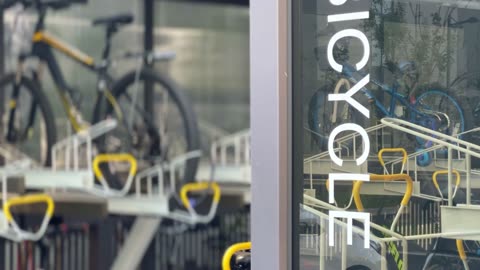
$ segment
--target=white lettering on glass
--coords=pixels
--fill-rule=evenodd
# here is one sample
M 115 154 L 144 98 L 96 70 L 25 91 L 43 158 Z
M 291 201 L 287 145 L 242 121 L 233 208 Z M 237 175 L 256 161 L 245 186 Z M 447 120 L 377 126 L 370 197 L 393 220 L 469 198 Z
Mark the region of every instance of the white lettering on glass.
M 362 138 L 363 142 L 363 152 L 360 157 L 356 159 L 356 164 L 359 165 L 363 164 L 367 159 L 369 154 L 370 146 L 370 142 L 369 137 L 367 133 L 364 128 L 357 124 L 351 123 L 346 123 L 336 127 L 330 134 L 328 141 L 328 150 L 330 157 L 334 163 L 339 166 L 343 166 L 343 160 L 337 156 L 334 150 L 334 144 L 336 136 L 340 133 L 346 131 L 354 131 L 360 134 Z
M 328 180 L 329 188 L 329 203 L 332 204 L 335 202 L 334 199 L 334 187 L 335 181 L 370 181 L 370 175 L 368 174 L 361 174 L 341 173 L 330 173 L 329 176 Z
M 337 6 L 339 5 L 343 5 L 347 0 L 330 0 L 330 3 Z
M 334 246 L 334 238 L 333 236 L 335 232 L 334 226 L 335 226 L 334 222 L 335 218 L 347 218 L 347 244 L 352 245 L 353 224 L 352 223 L 353 219 L 359 220 L 363 220 L 364 226 L 365 235 L 364 240 L 364 248 L 370 248 L 370 214 L 368 213 L 355 212 L 341 211 L 329 211 L 329 246 Z
M 333 35 L 329 42 L 327 46 L 327 59 L 331 67 L 338 72 L 342 73 L 342 65 L 337 63 L 333 56 L 333 49 L 335 44 L 339 39 L 347 37 L 353 37 L 358 38 L 361 42 L 364 48 L 364 52 L 363 56 L 360 61 L 356 65 L 357 71 L 363 68 L 368 62 L 370 54 L 370 49 L 369 42 L 365 34 L 359 30 L 353 29 L 345 29 Z
M 341 14 L 329 15 L 327 16 L 327 20 L 329 23 L 332 22 L 336 22 L 353 20 L 364 19 L 368 19 L 369 17 L 369 12 L 367 11 L 363 11 L 361 12 L 345 13 Z
M 350 37 L 359 39 L 363 47 L 363 55 L 360 61 L 355 65 L 356 71 L 359 71 L 367 65 L 370 57 L 370 47 L 368 39 L 364 33 L 355 29 L 346 29 L 338 32 L 332 36 L 327 45 L 327 59 L 330 66 L 339 73 L 343 73 L 343 66 L 336 61 L 333 56 L 334 46 L 340 39 Z M 370 214 L 344 211 L 329 211 L 329 245 L 334 246 L 334 225 L 335 218 L 347 218 L 347 244 L 352 246 L 353 219 L 359 220 L 363 220 L 364 226 L 364 247 L 369 249 L 370 243 Z M 329 136 L 328 143 L 328 150 L 331 160 L 339 166 L 343 166 L 343 160 L 337 156 L 334 150 L 335 139 L 339 133 L 346 131 L 353 131 L 359 133 L 362 138 L 363 144 L 363 153 L 356 161 L 357 166 L 361 165 L 367 160 L 370 149 L 370 143 L 368 135 L 364 128 L 354 123 L 344 123 L 332 130 Z M 350 89 L 345 93 L 341 93 L 329 94 L 328 100 L 334 102 L 345 101 L 367 118 L 370 118 L 370 111 L 352 97 L 370 82 L 370 77 L 368 73 L 367 75 L 359 81 Z M 370 181 L 369 174 L 363 174 L 333 173 L 329 175 L 329 203 L 334 203 L 334 187 L 335 181 Z M 327 20 L 328 23 L 367 19 L 369 18 L 369 11 L 354 12 L 328 15 Z M 333 6 L 340 6 L 345 4 L 348 0 L 328 0 Z
M 367 75 L 358 82 L 350 89 L 345 93 L 341 93 L 331 94 L 328 95 L 328 100 L 331 101 L 345 101 L 347 102 L 353 107 L 363 114 L 365 117 L 370 118 L 369 110 L 366 108 L 361 104 L 351 97 L 370 82 L 370 77 L 368 73 Z

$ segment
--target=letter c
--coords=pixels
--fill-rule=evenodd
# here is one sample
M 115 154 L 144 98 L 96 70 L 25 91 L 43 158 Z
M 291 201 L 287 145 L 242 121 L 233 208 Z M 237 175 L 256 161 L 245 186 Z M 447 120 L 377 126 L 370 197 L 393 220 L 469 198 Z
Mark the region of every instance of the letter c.
M 353 131 L 358 132 L 361 136 L 363 140 L 364 144 L 363 151 L 362 155 L 356 159 L 356 165 L 360 165 L 366 161 L 368 157 L 370 149 L 370 143 L 368 135 L 366 131 L 360 125 L 352 123 L 346 123 L 336 127 L 331 133 L 328 140 L 328 150 L 330 157 L 338 166 L 342 166 L 343 160 L 338 157 L 335 153 L 334 148 L 334 142 L 335 138 L 339 133 L 350 130 Z
M 354 37 L 358 38 L 361 42 L 364 48 L 364 53 L 362 58 L 356 65 L 357 71 L 363 68 L 367 64 L 370 54 L 370 49 L 369 42 L 367 38 L 364 33 L 358 30 L 354 29 L 347 29 L 340 31 L 331 37 L 329 41 L 327 48 L 327 58 L 330 65 L 333 69 L 340 73 L 342 72 L 342 65 L 337 63 L 333 56 L 333 49 L 336 42 L 340 39 L 346 37 Z

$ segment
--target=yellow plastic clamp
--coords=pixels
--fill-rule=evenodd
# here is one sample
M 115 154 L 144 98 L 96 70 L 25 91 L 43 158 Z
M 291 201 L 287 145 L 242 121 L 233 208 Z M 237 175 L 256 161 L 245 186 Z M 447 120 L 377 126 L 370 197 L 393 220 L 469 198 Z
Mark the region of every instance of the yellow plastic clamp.
M 441 174 L 447 174 L 448 176 L 448 170 L 438 170 L 440 171 L 435 171 L 432 176 L 432 180 L 437 190 L 441 193 L 441 191 L 438 183 L 437 176 Z M 457 187 L 460 185 L 461 179 L 460 174 L 457 170 L 453 169 L 452 172 L 453 173 L 455 174 L 456 178 L 456 182 L 455 186 Z
M 405 181 L 407 186 L 406 187 L 406 191 L 401 203 L 402 206 L 406 206 L 410 200 L 411 196 L 413 192 L 413 181 L 409 175 L 405 174 L 380 175 L 379 175 L 373 174 L 370 177 L 370 181 Z M 360 195 L 360 191 L 363 181 L 356 181 L 354 185 L 353 191 L 354 199 L 355 204 L 358 211 L 363 211 L 364 209 L 361 199 Z
M 467 257 L 464 249 L 463 242 L 462 240 L 458 239 L 456 241 L 457 250 L 460 257 L 462 261 L 467 259 Z
M 226 250 L 223 256 L 222 263 L 222 270 L 231 270 L 230 264 L 231 260 L 231 259 L 235 253 L 241 251 L 246 250 L 250 250 L 251 248 L 251 242 L 241 242 L 243 243 L 238 243 L 231 246 Z
M 209 182 L 202 182 L 198 183 L 189 183 L 184 185 L 181 189 L 180 194 L 183 205 L 188 209 L 192 208 L 189 200 L 188 197 L 188 192 L 205 190 L 210 189 L 212 189 L 214 193 L 213 196 L 213 203 L 218 203 L 220 199 L 221 193 L 220 189 L 217 183 Z
M 8 221 L 12 221 L 13 217 L 10 210 L 10 207 L 17 205 L 35 204 L 43 202 L 47 204 L 46 214 L 48 217 L 52 217 L 54 212 L 54 204 L 53 200 L 49 195 L 43 194 L 37 194 L 33 195 L 28 195 L 15 197 L 7 200 L 3 205 L 3 209 L 5 216 Z
M 403 148 L 382 148 L 378 153 L 378 157 L 380 164 L 381 164 L 383 168 L 385 165 L 383 158 L 383 153 L 390 153 L 399 152 L 403 154 L 402 162 L 402 166 L 404 167 L 407 161 L 407 157 L 408 157 L 407 151 Z
M 120 153 L 118 154 L 101 154 L 97 155 L 93 161 L 93 168 L 95 176 L 100 180 L 105 178 L 104 177 L 102 172 L 100 168 L 100 164 L 110 162 L 126 162 L 130 163 L 130 168 L 129 175 L 133 176 L 134 175 L 136 174 L 137 170 L 137 161 L 134 157 L 133 155 L 126 153 Z

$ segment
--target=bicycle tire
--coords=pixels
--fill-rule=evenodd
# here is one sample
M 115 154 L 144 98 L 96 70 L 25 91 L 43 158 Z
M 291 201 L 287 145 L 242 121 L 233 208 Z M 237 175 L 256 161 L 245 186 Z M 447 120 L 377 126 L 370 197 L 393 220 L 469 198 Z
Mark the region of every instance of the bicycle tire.
M 186 147 L 186 152 L 188 152 L 200 149 L 199 132 L 195 115 L 190 101 L 187 95 L 169 78 L 162 74 L 158 73 L 151 69 L 144 68 L 140 71 L 131 71 L 112 84 L 112 92 L 114 96 L 118 101 L 124 95 L 128 88 L 136 83 L 136 80 L 153 82 L 153 84 L 158 84 L 166 90 L 175 103 L 181 115 L 185 133 Z M 101 101 L 97 103 L 94 113 L 93 123 L 95 123 L 115 115 L 114 109 L 111 103 L 105 98 L 101 98 Z M 184 180 L 182 184 L 187 182 L 191 182 L 195 180 L 196 171 L 198 167 L 199 159 L 197 158 L 187 162 L 183 177 Z M 118 189 L 121 185 L 120 181 L 113 176 L 109 184 Z M 105 151 L 106 147 L 105 136 L 103 136 L 99 139 L 101 147 L 99 147 L 101 152 Z M 119 125 L 123 124 L 120 120 Z
M 461 124 L 457 133 L 461 133 L 467 131 L 471 128 L 472 120 L 471 110 L 469 108 L 469 104 L 465 102 L 461 103 L 461 100 L 459 99 L 452 93 L 436 87 L 432 87 L 427 90 L 423 91 L 416 99 L 416 107 L 425 100 L 434 101 L 447 101 L 446 105 L 450 107 L 449 110 L 458 114 L 455 121 Z M 434 109 L 430 107 L 428 108 L 432 110 L 437 110 L 443 113 L 446 113 L 444 108 Z M 441 106 L 441 102 L 437 102 L 436 106 Z M 453 135 L 451 134 L 445 134 L 448 135 Z
M 44 156 L 46 160 L 36 160 L 41 164 L 49 167 L 52 163 L 51 156 L 51 150 L 53 146 L 56 141 L 56 131 L 54 114 L 47 98 L 39 85 L 28 77 L 22 76 L 20 79 L 20 83 L 21 89 L 25 89 L 28 91 L 36 105 L 38 105 L 44 120 L 46 136 L 46 146 L 45 153 L 39 153 L 40 156 Z M 10 84 L 14 86 L 16 79 L 16 74 L 12 73 L 4 76 L 0 81 L 0 91 L 6 92 L 6 86 Z M 16 102 L 17 110 L 20 106 L 24 105 L 20 102 Z M 8 121 L 2 122 L 1 120 L 0 124 L 4 125 Z M 9 97 L 4 97 L 6 101 L 10 99 Z M 1 136 L 6 135 L 6 127 L 4 127 L 5 134 Z M 6 106 L 4 109 L 7 114 L 7 107 Z M 8 138 L 4 138 L 5 140 Z

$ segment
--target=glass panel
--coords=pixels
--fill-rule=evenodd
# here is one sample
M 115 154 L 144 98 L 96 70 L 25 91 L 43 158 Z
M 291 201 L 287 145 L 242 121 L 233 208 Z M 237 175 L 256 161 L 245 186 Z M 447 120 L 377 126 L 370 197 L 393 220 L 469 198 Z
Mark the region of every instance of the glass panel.
M 480 59 L 480 1 L 401 1 L 363 0 L 359 1 L 319 0 L 293 1 L 293 50 L 294 148 L 294 197 L 301 204 L 294 221 L 294 262 L 302 269 L 463 269 L 476 269 L 480 255 L 480 231 L 473 225 L 480 221 L 478 174 L 480 151 L 478 132 L 480 107 L 480 67 L 476 64 Z M 344 228 L 354 214 L 352 244 L 346 245 L 348 232 Z M 336 220 L 335 232 L 330 234 L 327 224 L 329 219 Z M 333 247 L 328 244 L 333 239 Z

